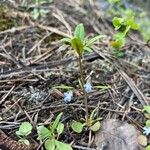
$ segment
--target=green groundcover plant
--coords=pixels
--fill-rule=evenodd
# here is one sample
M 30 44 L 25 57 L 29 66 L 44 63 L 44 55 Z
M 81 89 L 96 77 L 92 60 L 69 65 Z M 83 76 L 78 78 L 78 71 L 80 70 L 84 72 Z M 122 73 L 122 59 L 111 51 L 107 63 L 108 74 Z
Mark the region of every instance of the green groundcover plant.
M 68 144 L 62 142 L 58 140 L 60 135 L 63 133 L 64 129 L 64 125 L 65 124 L 61 123 L 60 119 L 62 115 L 62 113 L 60 113 L 56 118 L 49 126 L 49 127 L 42 126 L 38 126 L 37 128 L 38 136 L 38 140 L 40 140 L 44 141 L 44 145 L 46 150 L 72 150 L 72 147 Z
M 131 29 L 134 30 L 138 30 L 139 28 L 138 24 L 136 23 L 133 15 L 130 16 L 126 17 L 114 17 L 112 21 L 114 27 L 117 32 L 113 37 L 114 39 L 115 40 L 111 42 L 111 44 L 114 49 L 114 51 L 113 51 L 116 56 L 120 57 L 124 55 L 122 51 L 119 50 L 124 46 L 125 46 L 126 40 L 126 38 Z
M 16 135 L 21 139 L 19 141 L 23 143 L 24 144 L 25 144 L 29 146 L 30 144 L 29 139 L 28 141 L 27 137 L 32 131 L 32 125 L 28 122 L 23 122 L 20 126 L 18 130 L 16 131 Z

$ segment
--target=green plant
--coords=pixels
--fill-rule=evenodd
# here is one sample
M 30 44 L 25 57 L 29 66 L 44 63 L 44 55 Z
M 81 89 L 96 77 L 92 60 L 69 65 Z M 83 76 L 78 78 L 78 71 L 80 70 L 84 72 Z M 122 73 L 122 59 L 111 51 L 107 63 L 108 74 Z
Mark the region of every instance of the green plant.
M 81 133 L 82 132 L 84 127 L 86 127 L 92 131 L 95 132 L 99 130 L 101 126 L 100 122 L 101 118 L 99 118 L 95 119 L 97 112 L 97 108 L 95 108 L 92 112 L 87 120 L 86 121 L 83 117 L 80 122 L 74 121 L 73 121 L 71 126 L 73 130 L 74 131 L 78 133 Z
M 113 39 L 114 37 L 114 41 L 111 42 L 111 44 L 114 49 L 114 54 L 117 54 L 117 56 L 121 56 L 123 55 L 122 51 L 119 50 L 125 45 L 126 41 L 126 37 L 131 29 L 136 30 L 138 30 L 139 27 L 135 22 L 134 16 L 132 14 L 130 17 L 130 15 L 127 17 L 114 17 L 112 21 L 113 25 L 116 28 L 114 29 L 118 32 L 114 35 Z
M 61 40 L 62 42 L 69 43 L 71 46 L 75 51 L 77 53 L 79 65 L 80 75 L 80 83 L 82 91 L 84 95 L 84 102 L 86 113 L 86 119 L 88 122 L 88 109 L 87 94 L 84 88 L 85 83 L 84 78 L 84 73 L 82 61 L 82 58 L 85 50 L 91 52 L 92 50 L 92 46 L 94 43 L 96 41 L 105 37 L 104 35 L 99 35 L 93 38 L 88 39 L 86 38 L 85 37 L 85 30 L 83 24 L 78 24 L 80 25 L 77 25 L 75 29 L 74 36 L 69 38 L 65 38 Z
M 92 47 L 95 42 L 96 41 L 105 37 L 105 35 L 99 35 L 93 38 L 87 39 L 85 36 L 85 30 L 83 24 L 78 24 L 75 29 L 74 36 L 69 38 L 65 38 L 61 40 L 62 42 L 69 43 L 71 46 L 75 51 L 77 53 L 79 65 L 80 74 L 80 78 L 79 82 L 81 87 L 81 89 L 84 95 L 84 99 L 83 100 L 85 106 L 86 116 L 84 120 L 83 118 L 81 122 L 73 121 L 72 125 L 71 126 L 74 131 L 78 133 L 82 132 L 84 126 L 90 127 L 89 128 L 93 131 L 95 131 L 99 129 L 100 128 L 100 124 L 99 119 L 94 120 L 93 116 L 94 114 L 93 112 L 89 117 L 88 106 L 88 98 L 86 89 L 91 90 L 91 86 L 92 87 L 89 83 L 85 84 L 84 73 L 82 59 L 84 52 L 87 51 L 91 52 L 92 51 Z M 83 124 L 82 122 L 83 120 Z
M 51 124 L 48 128 L 47 128 L 43 126 L 41 126 L 37 127 L 38 136 L 38 140 L 42 140 L 44 141 L 44 145 L 46 149 L 47 150 L 72 150 L 71 146 L 68 144 L 61 142 L 58 140 L 59 136 L 63 133 L 64 129 L 64 125 L 65 124 L 61 123 L 60 119 L 62 115 L 62 114 L 61 112 Z
M 19 141 L 27 145 L 31 145 L 30 144 L 29 140 L 27 140 L 27 136 L 31 133 L 32 129 L 32 125 L 28 122 L 23 122 L 20 126 L 18 131 L 16 131 L 16 135 L 21 139 Z

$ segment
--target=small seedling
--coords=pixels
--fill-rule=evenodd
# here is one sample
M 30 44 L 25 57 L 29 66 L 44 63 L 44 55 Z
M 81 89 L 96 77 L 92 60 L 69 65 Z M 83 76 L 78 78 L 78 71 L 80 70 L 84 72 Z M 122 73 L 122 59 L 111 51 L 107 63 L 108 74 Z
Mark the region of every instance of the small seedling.
M 32 132 L 32 125 L 28 122 L 23 122 L 20 126 L 18 131 L 16 131 L 16 135 L 21 139 L 19 141 L 29 146 L 30 144 L 29 140 L 27 140 L 27 136 Z
M 91 52 L 92 50 L 92 46 L 95 42 L 96 41 L 105 37 L 104 35 L 99 35 L 93 38 L 89 39 L 88 40 L 85 36 L 85 30 L 83 24 L 78 24 L 80 25 L 77 25 L 75 29 L 74 36 L 70 38 L 65 38 L 61 40 L 62 42 L 69 43 L 71 45 L 72 49 L 74 49 L 77 54 L 78 58 L 80 74 L 80 83 L 82 91 L 84 95 L 84 102 L 86 114 L 86 119 L 88 122 L 88 107 L 87 92 L 86 92 L 84 87 L 85 85 L 84 73 L 82 59 L 83 55 L 85 51 L 85 50 Z
M 112 21 L 113 25 L 118 32 L 115 34 L 113 38 L 114 38 L 114 41 L 111 42 L 111 45 L 114 49 L 114 51 L 113 51 L 116 56 L 121 57 L 125 54 L 121 51 L 119 50 L 125 45 L 126 41 L 126 37 L 131 29 L 136 30 L 138 30 L 139 27 L 135 22 L 134 16 L 133 15 L 129 17 L 124 17 L 120 18 L 118 17 L 114 17 Z
M 38 140 L 42 140 L 44 141 L 44 145 L 46 150 L 72 150 L 71 146 L 68 144 L 61 142 L 58 140 L 59 136 L 63 133 L 64 129 L 64 125 L 65 124 L 61 123 L 60 119 L 62 115 L 62 114 L 61 112 L 51 124 L 48 128 L 44 127 L 45 126 L 41 126 L 37 127 L 38 136 Z
M 94 132 L 98 131 L 99 130 L 101 126 L 100 122 L 101 118 L 99 118 L 95 119 L 97 112 L 97 108 L 95 108 L 92 112 L 88 119 L 86 120 L 82 118 L 80 122 L 74 121 L 73 122 L 71 126 L 74 132 L 75 131 L 77 133 L 81 133 L 83 131 L 84 127 L 89 127 L 87 128 Z

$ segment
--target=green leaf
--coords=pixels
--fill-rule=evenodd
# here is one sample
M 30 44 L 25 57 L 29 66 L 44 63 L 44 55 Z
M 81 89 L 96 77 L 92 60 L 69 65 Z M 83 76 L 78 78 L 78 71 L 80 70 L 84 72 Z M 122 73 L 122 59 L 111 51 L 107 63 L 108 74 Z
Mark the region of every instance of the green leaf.
M 64 130 L 64 124 L 63 123 L 59 123 L 57 127 L 57 132 L 59 136 Z
M 106 86 L 101 85 L 97 86 L 94 86 L 94 88 L 101 89 L 110 89 L 112 87 L 110 86 Z
M 97 35 L 99 36 L 95 36 L 95 37 L 90 39 L 86 41 L 86 45 L 87 47 L 91 47 L 94 43 L 96 41 L 105 37 L 107 36 L 103 35 Z
M 90 119 L 94 119 L 95 115 L 98 110 L 98 107 L 97 107 L 91 112 Z
M 53 139 L 49 140 L 51 139 L 49 139 L 45 141 L 44 145 L 46 149 L 47 150 L 55 150 L 55 140 Z
M 100 129 L 101 125 L 99 121 L 98 121 L 89 128 L 94 132 L 98 131 Z
M 118 49 L 124 46 L 125 44 L 125 39 L 126 41 L 125 36 L 125 34 L 121 32 L 118 32 L 118 33 L 114 35 L 114 39 L 115 39 L 114 43 L 112 43 L 112 46 L 117 49 Z
M 83 42 L 85 34 L 84 28 L 83 24 L 80 24 L 76 26 L 74 35 L 75 37 L 80 39 L 81 41 L 82 42 Z
M 57 150 L 73 150 L 71 146 L 69 144 L 63 143 L 59 141 L 55 140 L 55 144 L 57 148 Z
M 125 34 L 123 32 L 119 32 L 114 35 L 114 39 L 119 40 L 120 40 L 125 38 Z
M 150 114 L 150 106 L 144 106 L 144 109 L 143 110 Z
M 83 90 L 84 87 L 83 87 L 80 79 L 78 80 L 80 88 Z
M 59 89 L 65 89 L 70 90 L 68 89 L 73 89 L 73 87 L 64 85 L 63 84 L 59 86 L 55 86 L 52 88 Z
M 86 46 L 85 45 L 84 50 L 90 53 L 94 51 L 89 47 Z
M 72 125 L 71 126 L 73 130 L 74 131 L 78 133 L 81 133 L 83 129 L 83 124 L 81 122 L 73 121 Z
M 32 125 L 28 122 L 23 122 L 20 126 L 18 131 L 16 131 L 16 134 L 19 135 L 26 136 L 30 134 L 32 130 Z
M 40 127 L 37 127 L 38 139 L 39 141 L 41 139 L 42 140 L 51 136 L 51 134 L 50 129 L 49 131 L 46 127 L 42 126 L 38 126 Z
M 63 113 L 61 112 L 56 118 L 51 127 L 52 133 L 54 133 L 54 131 L 57 127 L 59 123 L 61 117 Z
M 150 127 L 150 120 L 147 120 L 146 123 L 146 127 Z
M 149 144 L 146 148 L 146 150 L 150 150 L 150 146 Z
M 64 38 L 60 40 L 62 43 L 71 43 L 71 38 Z
M 131 27 L 132 29 L 137 30 L 139 29 L 138 23 L 137 25 L 135 22 L 134 16 L 131 17 L 131 18 L 127 20 L 127 25 Z
M 115 28 L 115 30 L 118 30 L 121 26 L 124 21 L 124 18 L 114 17 L 112 21 L 113 25 Z
M 84 50 L 83 47 L 83 45 L 80 39 L 78 38 L 73 38 L 71 41 L 71 45 L 73 49 L 77 52 L 78 55 L 82 55 Z

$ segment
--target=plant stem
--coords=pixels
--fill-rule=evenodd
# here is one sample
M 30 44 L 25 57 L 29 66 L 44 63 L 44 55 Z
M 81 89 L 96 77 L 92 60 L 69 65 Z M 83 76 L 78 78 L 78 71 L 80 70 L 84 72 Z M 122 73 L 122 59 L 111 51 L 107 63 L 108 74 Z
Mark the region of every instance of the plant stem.
M 86 114 L 86 121 L 88 121 L 88 115 L 89 117 L 88 110 L 88 99 L 87 94 L 84 88 L 85 83 L 84 80 L 83 70 L 82 61 L 82 57 L 83 56 L 79 55 L 79 63 L 80 73 L 80 77 L 82 88 L 84 95 L 84 102 Z

